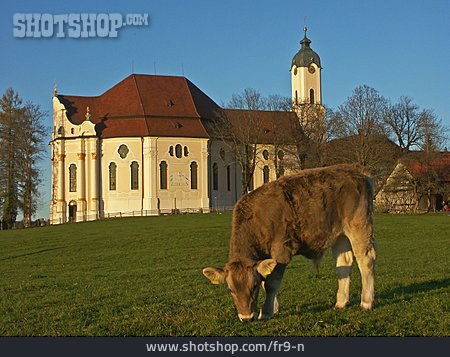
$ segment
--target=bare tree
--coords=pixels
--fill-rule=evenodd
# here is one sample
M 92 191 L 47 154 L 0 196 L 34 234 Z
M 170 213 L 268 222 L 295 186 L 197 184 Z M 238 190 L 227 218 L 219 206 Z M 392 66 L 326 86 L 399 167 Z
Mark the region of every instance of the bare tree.
M 227 109 L 219 111 L 215 120 L 210 123 L 214 138 L 222 142 L 235 159 L 236 164 L 240 165 L 241 171 L 241 180 L 242 194 L 245 194 L 253 189 L 253 176 L 259 155 L 261 138 L 264 129 L 258 111 L 266 108 L 266 101 L 256 89 L 247 88 L 241 93 L 233 94 L 230 102 L 226 105 Z
M 418 134 L 417 145 L 422 151 L 427 152 L 434 152 L 442 150 L 445 143 L 448 138 L 448 128 L 442 124 L 442 120 L 437 117 L 431 109 L 425 109 L 420 112 L 418 122 Z
M 226 107 L 232 109 L 258 110 L 262 110 L 266 109 L 266 100 L 262 96 L 260 92 L 255 89 L 251 88 L 245 88 L 242 93 L 233 94 L 231 99 Z
M 366 85 L 355 87 L 352 94 L 338 109 L 338 117 L 341 121 L 339 128 L 341 131 L 340 136 L 350 138 L 355 155 L 355 161 L 361 165 L 366 167 L 370 165 L 370 160 L 374 150 L 376 143 L 373 139 L 379 136 L 386 136 L 387 132 L 385 122 L 388 107 L 387 100 L 374 89 Z
M 294 106 L 294 111 L 297 113 L 299 122 L 301 129 L 308 139 L 306 143 L 302 143 L 302 146 L 306 144 L 302 151 L 306 151 L 306 155 L 303 161 L 303 167 L 320 167 L 324 165 L 325 161 L 325 154 L 324 145 L 326 142 L 330 130 L 327 119 L 327 108 L 321 104 L 311 104 L 308 103 L 304 104 L 299 104 Z
M 427 211 L 430 211 L 433 207 L 432 194 L 442 192 L 443 188 L 443 183 L 439 176 L 439 174 L 436 170 L 435 163 L 439 158 L 439 153 L 447 139 L 447 129 L 431 110 L 425 109 L 420 112 L 419 117 L 419 138 L 416 145 L 421 149 L 421 153 L 415 157 L 421 167 L 416 176 L 417 186 L 421 189 L 416 193 L 419 195 L 426 195 L 428 204 Z M 421 200 L 419 196 L 417 203 Z
M 355 87 L 352 94 L 338 109 L 334 114 L 333 123 L 333 133 L 334 139 L 327 143 L 327 164 L 342 163 L 357 163 L 367 168 L 375 178 L 376 184 L 376 190 L 380 188 L 385 179 L 391 172 L 399 156 L 398 148 L 389 138 L 389 132 L 385 120 L 388 110 L 388 101 L 374 89 L 366 85 Z
M 292 102 L 291 98 L 283 96 L 276 94 L 270 94 L 265 101 L 265 106 L 266 110 L 275 111 L 282 111 L 286 112 L 292 110 Z
M 286 159 L 290 151 L 295 152 L 292 148 L 297 143 L 300 148 L 300 141 L 304 152 L 304 136 L 294 114 L 290 112 L 292 99 L 278 95 L 269 95 L 266 99 L 257 90 L 248 88 L 241 93 L 233 95 L 227 107 L 232 109 L 227 109 L 221 112 L 214 124 L 214 130 L 216 138 L 220 139 L 234 156 L 241 169 L 242 195 L 252 190 L 254 171 L 261 157 L 262 144 L 269 144 L 270 158 L 273 162 L 277 178 L 283 175 L 285 166 L 293 164 Z M 303 152 L 298 156 L 303 158 Z
M 245 194 L 253 189 L 253 175 L 256 167 L 260 149 L 259 143 L 263 131 L 260 119 L 255 111 L 245 110 L 228 109 L 219 113 L 215 121 L 211 124 L 215 139 L 222 142 L 235 159 L 236 164 L 240 165 L 241 171 L 241 180 L 242 194 Z
M 287 156 L 285 152 L 295 157 L 296 151 L 293 146 L 295 140 L 292 140 L 294 132 L 293 131 L 295 124 L 288 121 L 290 125 L 286 126 L 286 121 L 280 122 L 280 117 L 277 112 L 288 112 L 292 110 L 292 102 L 290 98 L 275 94 L 273 94 L 268 96 L 265 101 L 267 110 L 274 112 L 270 116 L 269 122 L 271 133 L 271 140 L 269 148 L 270 153 L 269 157 L 273 164 L 275 169 L 276 178 L 283 176 L 286 168 L 295 169 L 300 166 L 300 160 L 287 160 Z M 296 126 L 297 130 L 300 127 Z
M 419 107 L 413 102 L 412 97 L 402 96 L 396 104 L 390 106 L 386 116 L 385 121 L 389 128 L 392 132 L 398 145 L 403 152 L 407 152 L 418 145 L 420 138 L 420 122 Z

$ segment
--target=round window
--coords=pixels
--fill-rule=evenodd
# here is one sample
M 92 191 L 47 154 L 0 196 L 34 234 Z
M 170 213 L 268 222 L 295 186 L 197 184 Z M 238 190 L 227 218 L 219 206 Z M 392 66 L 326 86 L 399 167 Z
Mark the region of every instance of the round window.
M 123 144 L 121 145 L 120 145 L 118 150 L 119 156 L 123 159 L 125 159 L 127 156 L 129 152 L 129 150 L 127 146 Z

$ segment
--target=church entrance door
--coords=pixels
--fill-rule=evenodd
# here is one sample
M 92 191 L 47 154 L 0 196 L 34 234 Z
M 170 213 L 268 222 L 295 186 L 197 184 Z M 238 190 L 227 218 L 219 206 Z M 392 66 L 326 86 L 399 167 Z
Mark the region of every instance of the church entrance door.
M 76 201 L 73 201 L 73 200 L 69 202 L 69 222 L 76 222 L 76 218 L 77 206 Z

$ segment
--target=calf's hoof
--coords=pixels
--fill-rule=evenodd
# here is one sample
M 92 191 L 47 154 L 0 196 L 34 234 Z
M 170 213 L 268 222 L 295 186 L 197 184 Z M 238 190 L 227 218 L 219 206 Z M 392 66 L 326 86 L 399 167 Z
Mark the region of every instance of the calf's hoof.
M 369 311 L 373 309 L 373 303 L 366 303 L 362 302 L 360 306 L 361 311 Z
M 335 304 L 335 308 L 338 309 L 342 309 L 346 308 L 349 304 L 349 302 L 344 302 L 342 303 L 338 302 Z
M 258 320 L 268 320 L 272 318 L 273 316 L 273 314 L 262 313 L 264 312 L 262 311 L 264 310 L 260 309 L 260 314 L 259 312 Z

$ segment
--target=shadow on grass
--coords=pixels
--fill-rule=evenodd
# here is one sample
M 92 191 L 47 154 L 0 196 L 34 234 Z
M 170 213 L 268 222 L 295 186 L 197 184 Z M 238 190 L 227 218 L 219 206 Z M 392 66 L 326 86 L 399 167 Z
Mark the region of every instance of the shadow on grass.
M 450 279 L 441 279 L 401 286 L 396 287 L 390 290 L 383 291 L 379 293 L 375 292 L 375 309 L 380 306 L 385 306 L 397 303 L 400 301 L 405 301 L 410 300 L 418 293 L 425 293 L 444 288 L 450 287 Z M 324 312 L 334 308 L 334 305 L 313 303 L 315 304 L 306 304 L 301 305 L 301 310 L 313 312 Z M 350 306 L 359 305 L 359 301 L 353 301 L 352 296 Z
M 0 261 L 4 261 L 18 258 L 43 253 L 45 252 L 57 250 L 65 248 L 66 247 L 58 247 L 54 248 L 42 249 L 40 250 L 28 253 L 12 256 L 7 257 L 2 259 L 0 259 Z
M 390 290 L 380 292 L 379 294 L 376 294 L 376 306 L 382 306 L 387 305 L 398 302 L 400 300 L 408 300 L 412 298 L 415 294 L 420 293 L 425 293 L 444 288 L 448 288 L 450 285 L 450 278 L 435 280 L 396 287 Z

